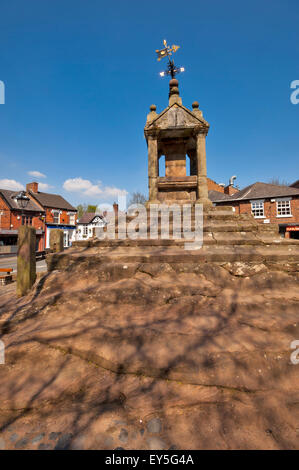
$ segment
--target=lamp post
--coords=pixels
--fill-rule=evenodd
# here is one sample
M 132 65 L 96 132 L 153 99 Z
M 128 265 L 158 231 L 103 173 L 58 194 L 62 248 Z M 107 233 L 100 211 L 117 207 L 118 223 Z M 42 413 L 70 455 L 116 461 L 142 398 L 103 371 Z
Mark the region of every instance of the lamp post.
M 25 191 L 20 191 L 15 198 L 21 210 L 22 218 L 22 223 L 18 230 L 18 246 L 17 269 L 17 295 L 20 296 L 26 295 L 32 287 L 36 279 L 36 232 L 34 227 L 23 225 L 23 214 L 28 205 L 30 200 Z
M 24 211 L 28 205 L 29 204 L 30 198 L 27 196 L 25 191 L 21 191 L 16 195 L 15 199 L 16 199 L 18 204 L 22 210 L 21 212 L 22 222 L 22 226 L 23 224 L 23 217 Z

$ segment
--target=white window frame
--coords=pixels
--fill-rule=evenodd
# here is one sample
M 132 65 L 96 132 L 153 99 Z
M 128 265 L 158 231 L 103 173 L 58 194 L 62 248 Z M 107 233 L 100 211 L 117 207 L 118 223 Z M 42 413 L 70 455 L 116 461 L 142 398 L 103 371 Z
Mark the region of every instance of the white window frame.
M 292 211 L 291 202 L 291 198 L 278 198 L 280 199 L 276 199 L 276 217 L 279 218 L 285 218 L 292 217 Z M 287 214 L 279 214 L 279 204 L 282 203 L 288 203 L 287 207 L 282 208 L 281 210 L 288 209 L 289 209 L 289 213 Z
M 264 200 L 252 200 L 251 203 L 251 213 L 253 214 L 254 218 L 261 219 L 265 219 L 265 215 Z M 256 210 L 257 211 L 261 211 L 262 209 L 262 214 L 264 215 L 255 215 L 254 211 Z M 254 208 L 254 205 L 262 205 L 262 207 L 258 208 Z
M 76 225 L 76 213 L 70 213 L 69 216 L 69 224 L 72 225 Z
M 53 213 L 53 223 L 56 224 L 60 224 L 60 211 L 58 210 L 53 210 L 52 215 Z M 57 217 L 58 214 L 58 222 L 55 222 L 55 218 Z
M 83 236 L 88 236 L 88 225 L 83 225 Z
M 69 245 L 69 233 L 66 229 L 64 232 L 63 239 L 64 246 L 66 249 Z

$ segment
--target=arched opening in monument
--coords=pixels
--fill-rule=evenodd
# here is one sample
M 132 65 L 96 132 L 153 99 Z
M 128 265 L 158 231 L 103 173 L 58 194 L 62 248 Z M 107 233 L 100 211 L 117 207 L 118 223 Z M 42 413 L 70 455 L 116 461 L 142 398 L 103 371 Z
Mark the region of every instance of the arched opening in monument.
M 161 155 L 159 158 L 159 174 L 158 172 L 159 177 L 165 177 L 165 155 Z
M 191 174 L 191 161 L 188 155 L 186 155 L 186 176 L 190 176 Z

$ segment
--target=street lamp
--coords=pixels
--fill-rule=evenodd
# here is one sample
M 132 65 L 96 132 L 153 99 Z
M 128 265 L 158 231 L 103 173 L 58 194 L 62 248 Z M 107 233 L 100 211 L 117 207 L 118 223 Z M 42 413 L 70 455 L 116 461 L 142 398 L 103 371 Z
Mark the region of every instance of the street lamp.
M 23 224 L 23 212 L 26 208 L 30 200 L 31 199 L 27 196 L 25 191 L 20 191 L 15 197 L 19 206 L 20 206 L 22 210 L 21 214 L 22 218 L 22 226 Z
M 26 209 L 27 206 L 30 200 L 31 199 L 27 196 L 25 191 L 20 191 L 15 197 L 15 198 L 20 206 L 23 210 Z

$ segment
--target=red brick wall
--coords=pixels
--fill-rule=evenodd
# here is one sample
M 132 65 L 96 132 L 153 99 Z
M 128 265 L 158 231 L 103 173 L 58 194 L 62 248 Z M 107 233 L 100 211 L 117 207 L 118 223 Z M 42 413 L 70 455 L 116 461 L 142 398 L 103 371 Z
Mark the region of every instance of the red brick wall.
M 223 193 L 224 193 L 224 188 L 225 187 L 221 186 L 214 181 L 209 178 L 207 178 L 208 189 L 209 191 L 212 190 L 217 191 Z
M 11 218 L 11 214 L 9 209 L 7 205 L 4 200 L 0 196 L 0 212 L 1 210 L 3 214 L 4 215 L 0 216 L 0 228 L 8 230 L 9 228 L 10 230 Z
M 59 223 L 62 224 L 69 224 L 70 222 L 70 217 L 67 213 L 69 212 L 65 210 L 62 210 L 60 216 Z M 54 217 L 51 211 L 53 210 L 51 208 L 47 208 L 46 211 L 46 221 L 48 224 L 52 224 L 54 221 Z
M 14 229 L 18 229 L 21 224 L 22 224 L 21 211 L 11 211 L 4 200 L 0 196 L 0 212 L 1 210 L 5 213 L 0 217 L 0 228 L 7 230 Z M 39 213 L 28 213 L 24 212 L 24 215 L 28 216 L 32 216 L 32 226 L 37 229 L 41 229 L 44 230 L 44 223 L 39 218 Z
M 265 200 L 264 205 L 264 212 L 265 218 L 270 220 L 271 223 L 282 224 L 299 223 L 299 198 L 291 199 L 291 209 L 292 217 L 276 217 L 277 209 L 276 202 L 271 202 L 269 198 L 269 200 Z M 228 204 L 236 208 L 236 212 L 241 214 L 244 213 L 251 213 L 251 203 L 248 201 L 239 201 L 237 202 L 232 202 Z M 257 218 L 256 220 L 261 223 L 265 220 Z M 227 201 L 225 204 L 228 205 Z

